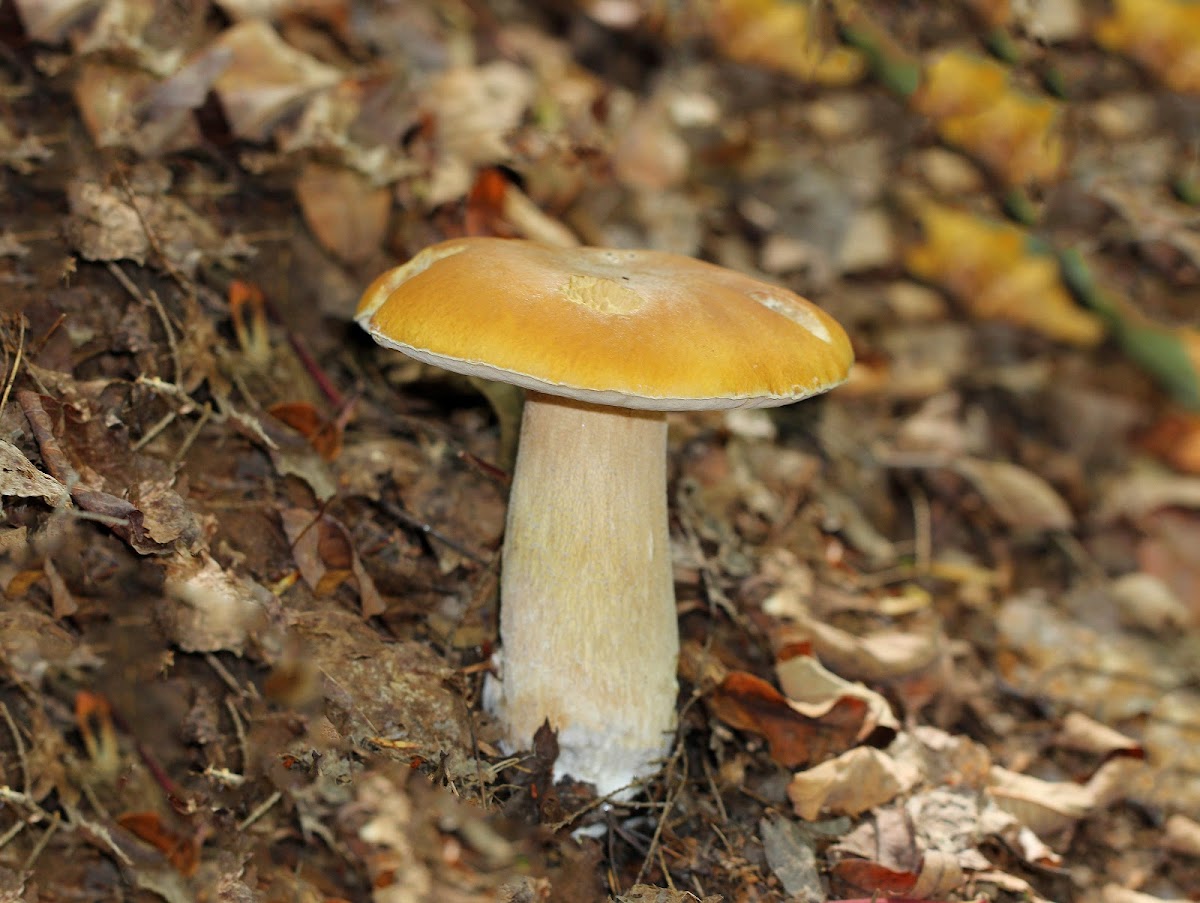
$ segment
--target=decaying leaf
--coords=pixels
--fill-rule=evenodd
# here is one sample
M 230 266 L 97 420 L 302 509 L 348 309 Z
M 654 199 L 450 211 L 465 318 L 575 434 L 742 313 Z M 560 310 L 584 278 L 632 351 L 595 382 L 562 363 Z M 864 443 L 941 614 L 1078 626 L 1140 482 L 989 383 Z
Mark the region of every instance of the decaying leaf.
M 759 834 L 762 840 L 765 858 L 772 871 L 779 879 L 790 899 L 799 903 L 818 903 L 827 899 L 819 875 L 817 856 L 813 841 L 792 820 L 777 813 L 772 813 L 759 822 Z
M 987 319 L 1004 319 L 1043 333 L 1052 338 L 1077 345 L 1092 346 L 1101 340 L 1104 330 L 1100 320 L 1077 305 L 1062 283 L 1055 257 L 1035 250 L 1028 235 L 1014 225 L 992 222 L 932 202 L 920 202 L 917 212 L 924 235 L 923 241 L 907 249 L 904 262 L 912 274 L 940 286 L 976 315 Z
M 1093 27 L 1093 37 L 1103 47 L 1129 56 L 1150 71 L 1166 86 L 1172 90 L 1196 94 L 1200 92 L 1200 8 L 1187 0 L 1115 0 L 1112 14 L 1097 20 Z
M 886 699 L 861 683 L 847 681 L 825 668 L 815 657 L 807 655 L 795 655 L 776 662 L 776 673 L 781 689 L 794 708 L 811 717 L 820 718 L 845 697 L 861 698 L 867 705 L 868 714 L 864 720 L 858 739 L 863 739 L 879 726 L 898 731 L 899 723 Z
M 41 498 L 53 507 L 69 504 L 69 494 L 63 484 L 36 468 L 17 447 L 6 441 L 0 439 L 0 497 Z
M 773 758 L 785 766 L 794 767 L 812 764 L 848 749 L 856 741 L 868 712 L 867 703 L 854 696 L 843 697 L 820 718 L 811 718 L 801 713 L 777 690 L 764 680 L 743 672 L 732 672 L 725 677 L 709 696 L 709 704 L 718 718 L 737 729 L 750 731 L 765 737 Z
M 1071 712 L 1065 716 L 1055 742 L 1059 746 L 1105 756 L 1117 753 L 1137 757 L 1143 755 L 1141 744 L 1117 731 L 1079 712 Z
M 188 652 L 226 651 L 242 654 L 253 638 L 260 643 L 271 641 L 270 629 L 278 618 L 279 602 L 273 595 L 249 578 L 235 575 L 225 570 L 212 557 L 202 556 L 198 559 L 175 555 L 165 562 L 164 598 L 154 613 L 173 644 Z
M 952 891 L 963 882 L 963 873 L 954 857 L 936 850 L 923 850 L 914 833 L 913 824 L 902 808 L 889 808 L 878 811 L 873 818 L 864 822 L 831 849 L 832 875 L 851 887 L 866 893 L 905 897 L 912 900 L 926 899 Z
M 282 522 L 298 567 L 306 583 L 319 595 L 330 595 L 344 581 L 352 578 L 357 586 L 361 602 L 363 616 L 368 618 L 384 613 L 386 604 L 363 566 L 353 546 L 350 534 L 342 524 L 328 514 L 320 514 L 302 509 L 288 509 L 281 513 Z
M 437 143 L 440 154 L 427 191 L 426 203 L 433 206 L 465 195 L 471 184 L 471 169 L 475 166 L 502 162 L 509 159 L 508 136 L 518 125 L 533 97 L 535 85 L 531 75 L 524 69 L 506 61 L 498 61 L 478 67 L 459 67 L 448 70 L 428 87 L 430 108 L 437 120 Z
M 386 186 L 373 186 L 362 176 L 348 169 L 315 163 L 306 164 L 297 181 L 295 191 L 306 222 L 322 246 L 339 258 L 349 263 L 362 263 L 380 250 L 387 226 L 391 203 L 391 192 Z
M 965 150 L 1010 184 L 1043 183 L 1055 180 L 1061 170 L 1063 158 L 1063 140 L 1058 127 L 1059 105 L 1050 99 L 1023 94 L 1009 85 L 1007 68 L 993 60 L 955 51 L 942 56 L 925 68 L 921 85 L 911 101 L 916 110 L 932 118 L 940 135 L 949 143 Z
M 987 461 L 966 457 L 955 460 L 953 468 L 969 481 L 984 498 L 995 514 L 1012 529 L 1026 531 L 1068 530 L 1074 525 L 1074 518 L 1065 501 L 1043 478 L 1020 466 L 1005 461 Z
M 916 768 L 897 761 L 878 749 L 859 747 L 794 775 L 787 792 L 797 815 L 812 822 L 823 812 L 855 815 L 888 802 L 913 787 L 920 778 Z
M 231 55 L 228 65 L 214 83 L 214 88 L 236 137 L 256 141 L 265 140 L 277 122 L 314 94 L 337 83 L 341 77 L 338 70 L 288 45 L 270 25 L 261 19 L 247 19 L 222 33 L 209 50 L 223 49 Z
M 201 839 L 198 835 L 188 836 L 168 826 L 158 814 L 153 812 L 130 812 L 118 816 L 117 823 L 135 836 L 159 850 L 182 875 L 190 876 L 196 873 L 199 862 Z
M 850 49 L 822 39 L 810 5 L 779 0 L 721 0 L 714 4 L 711 27 L 713 35 L 721 52 L 734 61 L 755 65 L 781 72 L 806 82 L 831 85 L 848 84 L 860 79 L 866 68 L 861 55 Z
M 1071 826 L 1083 818 L 1123 798 L 1129 788 L 1131 777 L 1145 772 L 1145 763 L 1137 758 L 1119 757 L 1111 760 L 1101 767 L 1086 784 L 1047 781 L 994 766 L 988 792 L 1000 807 L 1011 813 L 1034 832 L 1042 836 L 1055 833 Z

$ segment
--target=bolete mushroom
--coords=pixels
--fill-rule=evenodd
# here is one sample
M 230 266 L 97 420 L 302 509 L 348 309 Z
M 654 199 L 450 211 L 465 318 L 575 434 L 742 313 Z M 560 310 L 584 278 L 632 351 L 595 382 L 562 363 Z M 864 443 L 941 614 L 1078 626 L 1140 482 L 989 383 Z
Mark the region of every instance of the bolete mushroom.
M 845 379 L 853 355 L 845 332 L 827 313 L 788 290 L 691 258 L 654 251 L 548 247 L 521 240 L 464 237 L 432 246 L 375 280 L 362 298 L 355 318 L 380 344 L 454 372 L 522 385 L 528 393 L 510 496 L 501 574 L 502 688 L 492 704 L 514 749 L 529 748 L 533 734 L 546 720 L 558 731 L 557 775 L 590 782 L 607 795 L 653 773 L 669 746 L 676 719 L 678 641 L 666 495 L 666 411 L 776 406 L 823 392 Z

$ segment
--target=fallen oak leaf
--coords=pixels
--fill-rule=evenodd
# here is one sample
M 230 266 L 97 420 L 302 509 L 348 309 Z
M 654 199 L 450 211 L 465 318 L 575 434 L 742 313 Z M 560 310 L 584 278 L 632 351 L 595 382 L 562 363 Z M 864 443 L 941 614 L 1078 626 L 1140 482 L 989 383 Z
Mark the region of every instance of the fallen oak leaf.
M 750 731 L 765 738 L 772 758 L 788 767 L 799 767 L 818 762 L 849 748 L 855 743 L 868 713 L 868 704 L 862 699 L 850 696 L 842 698 L 820 718 L 812 718 L 797 710 L 789 700 L 769 683 L 746 672 L 735 671 L 727 674 L 708 697 L 709 706 L 719 719 L 735 729 Z

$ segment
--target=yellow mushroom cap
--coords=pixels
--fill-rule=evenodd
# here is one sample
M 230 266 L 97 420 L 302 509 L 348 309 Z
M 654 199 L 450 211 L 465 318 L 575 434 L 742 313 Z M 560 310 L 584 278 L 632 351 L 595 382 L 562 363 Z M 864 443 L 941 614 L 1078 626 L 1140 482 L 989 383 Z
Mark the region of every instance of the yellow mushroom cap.
M 825 391 L 844 380 L 854 356 L 844 330 L 831 316 L 797 294 L 728 269 L 680 255 L 642 250 L 549 247 L 526 241 L 479 237 L 455 239 L 434 245 L 376 279 L 361 299 L 355 318 L 380 344 L 451 371 L 515 384 L 536 391 L 605 405 L 648 410 L 689 410 L 782 405 Z

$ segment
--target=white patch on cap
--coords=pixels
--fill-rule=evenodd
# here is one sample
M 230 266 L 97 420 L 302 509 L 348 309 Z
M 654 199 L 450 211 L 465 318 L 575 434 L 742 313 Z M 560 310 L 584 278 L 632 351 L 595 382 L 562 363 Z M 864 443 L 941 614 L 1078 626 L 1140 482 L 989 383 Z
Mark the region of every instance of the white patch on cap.
M 576 274 L 571 276 L 561 290 L 563 297 L 569 301 L 591 309 L 599 313 L 610 315 L 625 315 L 634 313 L 646 304 L 646 299 L 640 294 L 617 280 L 591 275 Z
M 770 310 L 779 314 L 798 324 L 826 343 L 832 344 L 832 338 L 827 327 L 811 309 L 787 297 L 764 291 L 751 291 L 748 296 Z

